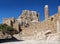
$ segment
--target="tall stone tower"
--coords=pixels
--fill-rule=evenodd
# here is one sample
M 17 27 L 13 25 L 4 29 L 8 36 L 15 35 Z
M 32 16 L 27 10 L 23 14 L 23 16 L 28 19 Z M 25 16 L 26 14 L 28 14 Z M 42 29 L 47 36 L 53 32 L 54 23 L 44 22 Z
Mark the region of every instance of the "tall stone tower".
M 57 26 L 57 32 L 60 32 L 60 6 L 58 6 L 58 15 Z
M 60 13 L 60 6 L 58 6 L 58 16 Z
M 46 20 L 49 16 L 49 14 L 48 5 L 45 5 L 44 10 L 45 14 L 45 18 Z

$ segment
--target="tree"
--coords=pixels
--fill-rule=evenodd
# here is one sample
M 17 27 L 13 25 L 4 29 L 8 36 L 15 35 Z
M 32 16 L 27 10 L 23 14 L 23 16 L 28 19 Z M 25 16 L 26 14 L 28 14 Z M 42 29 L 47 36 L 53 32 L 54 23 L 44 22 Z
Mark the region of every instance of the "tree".
M 4 32 L 3 33 L 3 34 L 7 33 L 11 35 L 12 36 L 17 33 L 18 33 L 14 28 L 5 24 L 0 24 L 0 31 Z

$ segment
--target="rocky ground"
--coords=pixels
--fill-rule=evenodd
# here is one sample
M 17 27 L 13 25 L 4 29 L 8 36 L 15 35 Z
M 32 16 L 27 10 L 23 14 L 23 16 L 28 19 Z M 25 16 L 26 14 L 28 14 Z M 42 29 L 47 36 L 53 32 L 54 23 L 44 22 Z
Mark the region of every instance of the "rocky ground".
M 17 41 L 13 42 L 1 43 L 0 44 L 60 44 L 60 42 L 58 41 L 41 41 L 31 40 L 28 40 L 24 41 Z

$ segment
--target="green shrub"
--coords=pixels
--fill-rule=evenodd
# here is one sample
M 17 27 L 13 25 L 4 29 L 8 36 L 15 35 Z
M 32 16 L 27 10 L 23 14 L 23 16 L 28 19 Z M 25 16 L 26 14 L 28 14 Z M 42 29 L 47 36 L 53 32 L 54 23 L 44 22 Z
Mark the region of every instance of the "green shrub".
M 18 33 L 17 32 L 14 28 L 5 24 L 0 24 L 0 31 L 4 32 L 2 33 L 7 33 L 11 35 Z

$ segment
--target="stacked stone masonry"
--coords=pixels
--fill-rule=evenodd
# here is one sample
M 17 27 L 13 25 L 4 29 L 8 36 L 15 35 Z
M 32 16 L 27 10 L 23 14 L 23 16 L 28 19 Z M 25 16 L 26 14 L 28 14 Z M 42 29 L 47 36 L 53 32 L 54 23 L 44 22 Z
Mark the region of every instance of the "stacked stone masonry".
M 9 18 L 10 19 L 6 18 L 3 20 L 3 23 L 4 23 L 10 26 L 11 26 L 16 29 L 19 33 L 18 33 L 19 37 L 16 38 L 19 38 L 20 37 L 20 39 L 27 40 L 28 39 L 29 40 L 33 39 L 33 40 L 49 40 L 51 37 L 50 36 L 53 36 L 54 35 L 54 36 L 56 36 L 55 34 L 60 32 L 60 6 L 58 6 L 58 13 L 54 14 L 55 15 L 49 16 L 49 9 L 48 9 L 48 5 L 45 5 L 45 7 L 44 6 L 45 20 L 41 22 L 41 21 L 39 21 L 39 13 L 37 13 L 36 11 L 30 11 L 30 10 L 23 10 L 22 14 L 18 17 L 18 19 L 15 19 L 15 18 Z M 57 36 L 60 36 L 57 34 Z M 16 35 L 14 37 L 16 37 Z M 53 35 L 50 34 L 53 34 Z M 22 30 L 20 31 L 20 30 Z M 50 38 L 49 37 L 50 37 Z M 49 39 L 48 38 L 49 38 Z

